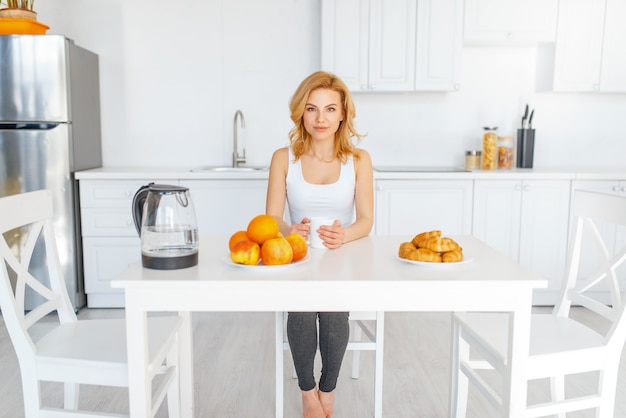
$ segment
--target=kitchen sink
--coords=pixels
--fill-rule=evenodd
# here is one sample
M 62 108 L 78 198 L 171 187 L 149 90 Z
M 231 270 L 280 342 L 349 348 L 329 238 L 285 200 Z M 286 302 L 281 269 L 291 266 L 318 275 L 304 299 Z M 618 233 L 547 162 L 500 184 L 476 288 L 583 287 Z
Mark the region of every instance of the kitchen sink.
M 192 172 L 250 172 L 263 171 L 267 171 L 268 167 L 248 166 L 233 167 L 231 166 L 208 166 L 204 167 L 195 168 L 190 170 Z

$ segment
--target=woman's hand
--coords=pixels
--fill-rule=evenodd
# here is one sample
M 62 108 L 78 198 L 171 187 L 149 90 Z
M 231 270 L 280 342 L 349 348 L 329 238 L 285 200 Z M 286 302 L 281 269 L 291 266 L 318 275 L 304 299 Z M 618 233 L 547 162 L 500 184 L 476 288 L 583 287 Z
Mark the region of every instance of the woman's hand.
M 310 229 L 310 219 L 306 217 L 302 219 L 301 223 L 295 224 L 292 225 L 290 229 L 290 233 L 294 233 L 294 232 L 299 234 L 305 238 L 305 240 L 308 240 L 308 236 Z
M 326 247 L 330 249 L 335 249 L 341 247 L 344 241 L 345 235 L 345 228 L 343 228 L 341 223 L 339 220 L 335 220 L 331 226 L 323 225 L 317 231 L 313 231 L 313 233 L 319 233 L 320 236 Z

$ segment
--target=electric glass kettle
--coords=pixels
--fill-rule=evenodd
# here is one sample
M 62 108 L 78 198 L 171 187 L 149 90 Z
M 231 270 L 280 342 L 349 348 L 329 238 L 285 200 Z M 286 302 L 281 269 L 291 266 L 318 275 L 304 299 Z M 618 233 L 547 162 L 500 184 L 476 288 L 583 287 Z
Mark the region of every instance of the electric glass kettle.
M 142 263 L 144 267 L 164 270 L 190 267 L 196 265 L 198 261 L 198 234 L 195 213 L 188 188 L 176 186 L 151 183 L 140 188 L 135 194 L 132 205 L 134 222 L 141 241 Z

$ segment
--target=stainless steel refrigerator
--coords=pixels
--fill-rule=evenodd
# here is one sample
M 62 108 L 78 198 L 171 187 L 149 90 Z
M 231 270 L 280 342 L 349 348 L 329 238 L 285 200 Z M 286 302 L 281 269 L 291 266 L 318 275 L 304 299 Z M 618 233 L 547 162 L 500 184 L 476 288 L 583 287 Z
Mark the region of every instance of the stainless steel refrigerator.
M 74 172 L 85 169 L 100 167 L 102 163 L 99 85 L 99 60 L 96 54 L 78 46 L 72 40 L 60 35 L 0 35 L 0 197 L 42 189 L 51 189 L 54 199 L 54 224 L 69 295 L 76 309 L 85 306 L 77 183 L 74 178 Z M 44 270 L 45 264 L 42 252 L 36 251 L 31 266 L 31 271 Z M 33 309 L 43 300 L 30 289 L 26 301 L 26 310 Z M 23 243 L 17 230 L 11 237 L 12 250 L 19 252 Z

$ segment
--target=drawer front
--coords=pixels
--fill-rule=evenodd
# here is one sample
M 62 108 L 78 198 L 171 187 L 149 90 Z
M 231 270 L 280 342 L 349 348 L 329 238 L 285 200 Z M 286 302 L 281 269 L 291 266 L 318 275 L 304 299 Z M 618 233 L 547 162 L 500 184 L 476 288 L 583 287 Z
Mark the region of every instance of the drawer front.
M 81 208 L 87 208 L 91 207 L 100 208 L 125 208 L 130 211 L 133 198 L 139 188 L 154 181 L 146 178 L 145 180 L 80 180 L 79 184 L 80 190 L 80 198 Z M 159 180 L 158 184 L 165 184 L 178 185 L 178 180 L 173 179 L 169 180 Z
M 112 209 L 86 208 L 82 209 L 82 237 L 97 236 L 102 236 L 139 237 L 135 227 L 130 206 L 130 205 L 123 209 Z
M 83 240 L 83 245 L 85 272 L 85 291 L 88 293 L 123 293 L 123 289 L 114 289 L 110 287 L 110 281 L 133 263 L 140 261 L 141 257 L 140 241 L 139 238 L 87 238 Z

